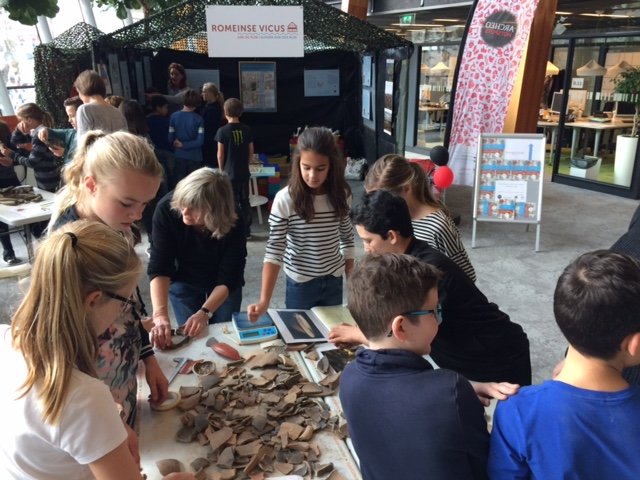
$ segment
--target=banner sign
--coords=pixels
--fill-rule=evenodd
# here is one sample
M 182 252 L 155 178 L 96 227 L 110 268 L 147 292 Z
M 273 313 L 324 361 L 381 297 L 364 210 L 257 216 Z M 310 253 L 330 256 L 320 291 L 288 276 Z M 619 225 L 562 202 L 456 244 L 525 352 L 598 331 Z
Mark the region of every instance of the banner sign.
M 473 185 L 475 172 L 478 140 L 480 133 L 502 133 L 509 103 L 521 60 L 526 47 L 538 0 L 476 0 L 476 5 L 460 60 L 460 64 L 453 107 L 451 132 L 449 145 L 450 159 L 449 167 L 453 170 L 457 184 Z
M 206 6 L 206 20 L 209 57 L 249 57 L 253 58 L 262 57 L 304 57 L 303 6 Z

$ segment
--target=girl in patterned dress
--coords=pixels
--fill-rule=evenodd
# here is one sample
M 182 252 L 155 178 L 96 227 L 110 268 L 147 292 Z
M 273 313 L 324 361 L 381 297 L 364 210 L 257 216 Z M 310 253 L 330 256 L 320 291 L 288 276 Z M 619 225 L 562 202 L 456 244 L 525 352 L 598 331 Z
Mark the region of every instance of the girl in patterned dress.
M 122 233 L 133 242 L 132 225 L 141 218 L 143 209 L 155 196 L 163 176 L 163 171 L 149 143 L 142 138 L 126 132 L 106 134 L 99 131 L 89 131 L 81 140 L 73 162 L 66 167 L 64 173 L 65 187 L 59 193 L 50 224 L 53 231 L 66 223 L 81 219 L 95 219 Z M 168 383 L 157 362 L 146 331 L 140 321 L 145 311 L 138 291 L 132 302 L 123 310 L 115 321 L 99 335 L 99 349 L 96 369 L 99 377 L 108 385 L 115 400 L 122 408 L 122 415 L 129 425 L 133 425 L 135 420 L 137 387 L 136 373 L 140 359 L 144 362 L 146 379 L 149 385 L 152 403 L 165 400 L 168 390 Z

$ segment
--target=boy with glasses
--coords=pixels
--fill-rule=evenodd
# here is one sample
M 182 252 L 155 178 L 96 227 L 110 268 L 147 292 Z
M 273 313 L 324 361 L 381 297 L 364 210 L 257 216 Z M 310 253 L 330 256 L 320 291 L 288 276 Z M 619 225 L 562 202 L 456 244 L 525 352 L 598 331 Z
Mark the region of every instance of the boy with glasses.
M 624 368 L 640 364 L 640 263 L 631 257 L 605 250 L 599 250 L 582 254 L 566 268 L 559 278 L 554 295 L 554 315 L 559 328 L 570 345 L 561 372 L 552 380 L 522 390 L 515 396 L 497 406 L 492 434 L 488 471 L 491 478 L 498 479 L 532 478 L 550 480 L 606 479 L 627 480 L 639 478 L 640 470 L 640 387 L 627 383 L 622 374 Z
M 347 365 L 341 377 L 340 398 L 364 480 L 400 478 L 405 480 L 431 478 L 459 480 L 486 479 L 486 465 L 489 438 L 483 408 L 468 381 L 457 373 L 442 369 L 435 370 L 423 356 L 429 354 L 440 323 L 437 284 L 441 274 L 436 268 L 411 256 L 388 253 L 383 255 L 369 254 L 356 264 L 347 282 L 350 311 L 368 342 L 370 348 L 358 350 L 355 361 Z
M 443 322 L 440 332 L 433 342 L 431 356 L 440 367 L 455 371 L 476 382 L 510 382 L 514 384 L 527 385 L 531 383 L 531 369 L 528 340 L 524 331 L 482 293 L 464 271 L 451 260 L 424 242 L 414 238 L 410 215 L 406 202 L 400 197 L 383 189 L 364 195 L 360 203 L 352 208 L 351 218 L 362 241 L 366 253 L 397 253 L 410 255 L 436 267 L 444 273 L 438 286 Z M 329 338 L 333 343 L 366 343 L 366 339 L 355 326 L 341 325 L 331 330 Z M 484 385 L 491 390 L 484 390 L 481 385 L 478 393 L 502 399 L 518 390 L 516 385 Z

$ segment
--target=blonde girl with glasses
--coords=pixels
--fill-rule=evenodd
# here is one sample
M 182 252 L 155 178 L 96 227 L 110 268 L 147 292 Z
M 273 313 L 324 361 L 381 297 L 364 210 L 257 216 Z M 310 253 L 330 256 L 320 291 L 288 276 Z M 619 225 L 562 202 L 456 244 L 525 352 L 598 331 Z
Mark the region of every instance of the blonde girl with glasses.
M 65 186 L 58 195 L 49 230 L 55 230 L 65 224 L 80 219 L 90 219 L 100 221 L 130 240 L 133 245 L 132 224 L 141 219 L 144 208 L 155 196 L 163 176 L 163 171 L 149 143 L 138 136 L 125 132 L 106 134 L 99 131 L 90 131 L 81 140 L 73 162 L 66 167 L 64 172 Z M 146 315 L 137 288 L 134 297 L 138 304 L 134 307 L 128 305 L 109 326 L 99 334 L 98 360 L 95 366 L 98 376 L 109 386 L 116 403 L 122 406 L 122 416 L 131 427 L 135 421 L 137 386 L 136 373 L 140 359 L 144 362 L 146 379 L 150 389 L 152 402 L 162 402 L 168 393 L 168 383 L 158 364 L 149 341 L 149 336 L 139 319 Z
M 134 250 L 122 235 L 98 222 L 80 221 L 64 226 L 41 243 L 35 260 L 29 289 L 12 319 L 11 326 L 3 326 L 0 338 L 0 359 L 5 367 L 0 374 L 0 418 L 5 428 L 0 445 L 0 462 L 3 466 L 3 478 L 96 479 L 141 479 L 139 468 L 127 444 L 127 434 L 106 386 L 96 376 L 97 336 L 115 320 L 121 308 L 121 302 L 112 296 L 128 298 L 133 292 L 142 271 L 142 265 Z

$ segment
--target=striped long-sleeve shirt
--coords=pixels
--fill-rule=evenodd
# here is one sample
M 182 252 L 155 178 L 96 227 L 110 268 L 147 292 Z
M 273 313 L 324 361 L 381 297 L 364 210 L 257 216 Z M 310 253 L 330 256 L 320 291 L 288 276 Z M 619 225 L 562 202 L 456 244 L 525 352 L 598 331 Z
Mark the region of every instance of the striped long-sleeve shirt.
M 270 231 L 264 261 L 284 266 L 285 273 L 293 280 L 302 283 L 325 275 L 341 276 L 344 272 L 345 260 L 354 258 L 355 252 L 353 228 L 348 216 L 337 218 L 327 195 L 315 195 L 314 200 L 315 217 L 308 223 L 296 213 L 288 186 L 276 194 L 269 217 Z
M 433 248 L 444 254 L 460 267 L 472 281 L 476 282 L 476 274 L 465 249 L 460 237 L 459 231 L 452 219 L 441 208 L 435 212 L 428 215 L 417 220 L 412 220 L 412 224 L 414 231 L 414 237 L 418 239 L 426 242 Z

